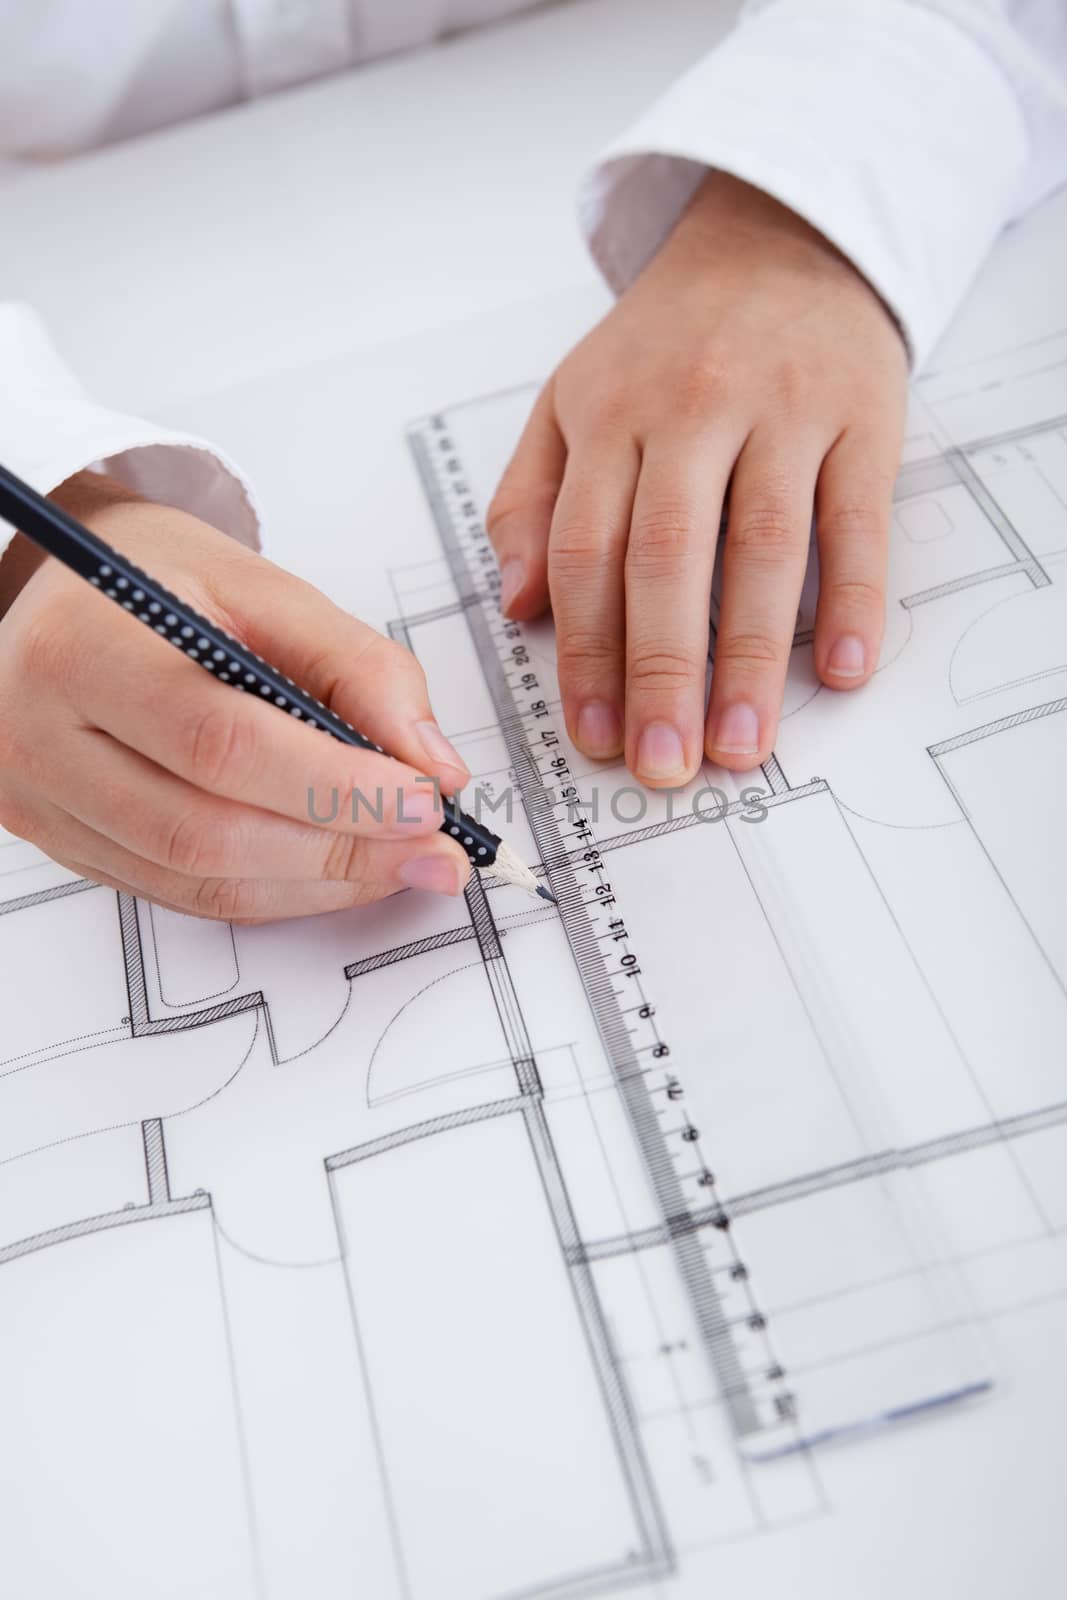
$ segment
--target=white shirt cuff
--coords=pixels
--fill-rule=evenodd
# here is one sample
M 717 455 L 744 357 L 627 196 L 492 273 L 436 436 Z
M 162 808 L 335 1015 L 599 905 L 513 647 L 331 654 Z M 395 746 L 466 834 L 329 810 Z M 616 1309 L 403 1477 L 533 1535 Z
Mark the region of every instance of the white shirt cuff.
M 773 0 L 674 85 L 625 135 L 604 151 L 579 192 L 580 219 L 593 254 L 613 289 L 620 293 L 655 254 L 709 168 L 722 169 L 770 194 L 814 226 L 852 261 L 898 317 L 916 366 L 922 363 L 956 308 L 1000 229 L 1010 217 L 1029 152 L 1025 119 L 1014 90 L 990 55 L 955 24 L 922 6 L 891 0 Z
M 63 363 L 38 316 L 27 305 L 0 304 L 0 462 L 41 492 L 47 493 L 78 471 L 97 466 L 151 500 L 187 511 L 254 548 L 258 547 L 260 520 L 251 491 L 235 464 L 203 440 L 116 412 L 94 402 Z M 10 541 L 14 530 L 0 521 L 0 553 Z

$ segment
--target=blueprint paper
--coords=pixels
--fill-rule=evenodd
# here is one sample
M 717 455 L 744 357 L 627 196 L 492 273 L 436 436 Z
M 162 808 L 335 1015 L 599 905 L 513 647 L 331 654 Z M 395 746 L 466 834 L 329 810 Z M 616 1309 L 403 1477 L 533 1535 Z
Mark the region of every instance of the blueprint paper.
M 577 308 L 543 307 L 521 336 L 459 331 L 357 376 L 340 361 L 297 386 L 318 488 L 287 478 L 268 447 L 292 422 L 293 380 L 205 402 L 196 418 L 247 462 L 282 515 L 276 553 L 417 651 L 443 724 L 484 784 L 526 783 L 507 835 L 532 864 L 552 825 L 554 788 L 569 781 L 588 826 L 549 864 L 565 917 L 510 890 L 474 891 L 459 906 L 407 893 L 376 909 L 257 930 L 196 923 L 79 882 L 16 839 L 0 840 L 0 1534 L 0 1595 L 298 1596 L 330 1592 L 419 1600 L 623 1593 L 686 1600 L 727 1581 L 736 1593 L 897 1595 L 908 1572 L 914 1591 L 1002 1595 L 1007 1571 L 1029 1595 L 1053 1594 L 1063 1537 L 1051 1512 L 1067 1463 L 1058 1426 L 1067 1228 L 1063 782 L 1066 717 L 1067 304 L 1018 302 L 1012 274 L 1033 270 L 1015 238 L 1012 261 L 985 282 L 985 310 L 916 393 L 897 501 L 887 644 L 873 685 L 853 698 L 821 691 L 811 673 L 809 584 L 776 759 L 754 776 L 759 808 L 721 771 L 702 775 L 730 801 L 719 823 L 699 823 L 687 797 L 620 803 L 627 775 L 584 764 L 561 735 L 549 623 L 505 635 L 485 588 L 480 518 L 545 367 L 580 322 Z M 353 429 L 367 474 L 352 484 Z

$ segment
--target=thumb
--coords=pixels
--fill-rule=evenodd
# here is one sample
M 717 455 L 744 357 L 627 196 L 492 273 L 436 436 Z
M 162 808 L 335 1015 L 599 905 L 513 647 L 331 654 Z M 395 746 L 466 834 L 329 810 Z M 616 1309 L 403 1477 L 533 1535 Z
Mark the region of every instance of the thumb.
M 314 587 L 257 556 L 242 554 L 237 599 L 227 605 L 240 636 L 256 651 L 394 757 L 440 782 L 441 792 L 450 796 L 470 781 L 469 769 L 439 726 L 433 712 L 422 667 L 411 652 L 336 606 Z M 225 606 L 230 596 L 217 595 Z
M 556 421 L 552 379 L 540 393 L 487 513 L 487 530 L 495 550 L 501 574 L 501 606 L 506 614 L 520 620 L 539 616 L 549 605 L 547 557 L 550 526 L 566 463 L 566 445 Z

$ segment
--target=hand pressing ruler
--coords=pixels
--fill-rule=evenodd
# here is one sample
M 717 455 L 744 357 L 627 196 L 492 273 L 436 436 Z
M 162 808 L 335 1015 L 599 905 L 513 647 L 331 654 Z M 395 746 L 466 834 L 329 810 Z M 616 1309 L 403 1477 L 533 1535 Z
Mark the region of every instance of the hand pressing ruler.
M 683 1078 L 660 1028 L 654 997 L 646 992 L 640 961 L 589 816 L 582 805 L 561 735 L 532 662 L 522 626 L 502 616 L 498 601 L 499 576 L 480 507 L 447 418 L 438 414 L 411 427 L 409 440 L 503 735 L 531 829 L 607 1062 L 624 1104 L 661 1213 L 660 1238 L 669 1241 L 718 1388 L 739 1442 L 760 1441 L 760 1453 L 794 1445 L 798 1439 L 795 1396 L 775 1353 L 772 1334 L 748 1267 L 738 1252 L 701 1130 L 688 1119 Z

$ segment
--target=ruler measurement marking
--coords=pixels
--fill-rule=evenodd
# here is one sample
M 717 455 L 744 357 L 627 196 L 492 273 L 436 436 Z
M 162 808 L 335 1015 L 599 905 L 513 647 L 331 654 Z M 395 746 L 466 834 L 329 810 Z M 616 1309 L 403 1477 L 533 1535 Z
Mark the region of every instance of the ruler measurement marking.
M 763 1384 L 769 1371 L 780 1374 L 766 1335 L 766 1320 L 755 1304 L 749 1275 L 738 1257 L 724 1210 L 711 1230 L 695 1230 L 682 1184 L 693 1181 L 702 1186 L 701 1207 L 706 1212 L 708 1187 L 714 1205 L 714 1180 L 701 1155 L 699 1130 L 687 1119 L 669 1130 L 660 1124 L 665 1107 L 652 1103 L 654 1093 L 676 1102 L 684 1095 L 673 1067 L 659 1086 L 647 1081 L 653 1069 L 639 1058 L 669 1056 L 642 985 L 641 970 L 558 733 L 548 718 L 560 702 L 545 700 L 520 627 L 499 613 L 495 558 L 444 418 L 434 416 L 409 433 L 409 442 L 427 492 L 473 642 L 488 685 L 537 849 L 559 906 L 560 918 L 613 1075 L 649 1172 L 671 1246 L 736 1433 L 742 1437 L 782 1423 L 782 1407 L 758 1403 L 734 1330 L 761 1338 L 768 1353 L 757 1369 Z M 726 1311 L 716 1279 L 722 1274 L 742 1287 L 744 1312 Z M 711 1263 L 708 1249 L 726 1244 L 734 1260 Z M 679 1171 L 679 1161 L 695 1157 L 701 1164 L 695 1171 Z M 520 704 L 522 697 L 539 702 L 537 712 Z M 576 826 L 564 835 L 560 813 Z M 577 837 L 585 843 L 567 848 L 563 839 Z M 609 969 L 605 948 L 620 964 Z M 625 1020 L 636 1013 L 643 1030 Z M 613 926 L 601 926 L 606 911 Z M 648 1043 L 634 1044 L 644 1032 Z

